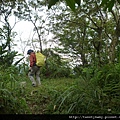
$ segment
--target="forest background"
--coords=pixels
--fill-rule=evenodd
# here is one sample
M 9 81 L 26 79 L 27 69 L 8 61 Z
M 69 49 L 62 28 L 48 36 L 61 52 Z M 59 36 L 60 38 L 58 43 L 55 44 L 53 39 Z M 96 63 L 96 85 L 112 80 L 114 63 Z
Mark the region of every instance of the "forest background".
M 13 113 L 17 114 L 22 113 L 22 114 L 33 113 L 41 114 L 45 113 L 52 114 L 68 114 L 73 113 L 86 114 L 119 114 L 120 112 L 120 48 L 120 13 L 119 9 L 120 7 L 119 0 L 113 0 L 112 2 L 108 0 L 82 0 L 84 1 L 76 0 L 66 0 L 61 2 L 58 0 L 51 0 L 47 1 L 41 0 L 30 0 L 26 1 L 22 0 L 16 0 L 6 1 L 1 0 L 0 2 L 1 6 L 0 11 L 0 64 L 0 99 L 1 103 L 0 108 L 0 113 Z M 28 48 L 31 48 L 35 50 L 40 50 L 46 57 L 46 64 L 41 69 L 41 78 L 43 85 L 39 88 L 33 88 L 30 86 L 30 82 L 27 76 L 28 70 L 28 60 L 25 55 Z M 22 20 L 30 22 L 33 26 L 33 31 L 30 38 L 25 40 L 20 35 L 16 40 L 17 32 L 13 28 Z M 19 51 L 13 50 L 17 43 L 19 43 L 20 50 Z M 15 19 L 11 27 L 10 18 L 13 15 Z M 23 28 L 27 26 L 23 26 Z

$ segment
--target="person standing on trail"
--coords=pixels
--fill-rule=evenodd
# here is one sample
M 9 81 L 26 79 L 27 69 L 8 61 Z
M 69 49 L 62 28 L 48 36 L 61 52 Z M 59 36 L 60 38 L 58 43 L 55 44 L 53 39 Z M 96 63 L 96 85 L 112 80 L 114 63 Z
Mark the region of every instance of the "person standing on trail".
M 30 66 L 28 76 L 30 79 L 32 83 L 32 87 L 33 85 L 34 87 L 38 85 L 38 86 L 41 85 L 40 78 L 40 66 L 39 68 L 36 64 L 36 56 L 34 51 L 30 49 L 27 51 L 28 56 L 29 54 L 30 56 L 29 55 Z M 36 80 L 34 78 L 35 76 Z

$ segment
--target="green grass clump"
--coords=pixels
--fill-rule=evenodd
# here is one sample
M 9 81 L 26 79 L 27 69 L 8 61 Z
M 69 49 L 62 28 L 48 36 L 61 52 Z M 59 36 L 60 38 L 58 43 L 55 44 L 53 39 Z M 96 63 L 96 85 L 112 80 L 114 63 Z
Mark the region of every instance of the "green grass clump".
M 10 72 L 9 70 L 5 71 L 0 71 L 0 80 L 1 78 L 0 87 L 0 114 L 54 114 L 120 114 L 120 86 L 119 77 L 117 76 L 119 73 L 118 66 L 111 70 L 108 66 L 104 66 L 106 67 L 99 70 L 96 70 L 92 76 L 91 78 L 91 73 L 80 77 L 76 79 L 70 78 L 66 78 L 46 79 L 42 79 L 41 77 L 41 81 L 42 85 L 37 87 L 33 87 L 31 83 L 31 82 L 27 76 L 23 75 L 14 74 L 14 71 Z M 110 70 L 108 70 L 105 72 L 105 68 Z M 90 72 L 86 70 L 85 72 Z M 26 84 L 21 84 L 21 83 L 25 83 Z

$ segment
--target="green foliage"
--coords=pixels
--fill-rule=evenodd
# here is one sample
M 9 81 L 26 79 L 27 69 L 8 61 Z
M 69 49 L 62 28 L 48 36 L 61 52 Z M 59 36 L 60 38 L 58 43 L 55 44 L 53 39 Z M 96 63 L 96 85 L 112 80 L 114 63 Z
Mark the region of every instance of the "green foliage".
M 116 24 L 110 15 L 110 20 L 107 16 L 109 16 L 106 12 L 104 13 L 99 7 L 100 1 L 98 1 L 99 4 L 92 0 L 90 1 L 82 1 L 85 3 L 81 5 L 81 9 L 74 14 L 67 9 L 64 9 L 65 12 L 60 13 L 60 17 L 57 12 L 55 21 L 57 21 L 56 28 L 54 23 L 53 27 L 50 31 L 54 30 L 54 34 L 55 38 L 59 39 L 60 45 L 66 49 L 59 51 L 59 48 L 55 51 L 63 53 L 68 53 L 76 63 L 77 64 L 79 60 L 82 61 L 82 65 L 79 65 L 75 67 L 73 72 L 68 63 L 62 59 L 59 55 L 50 50 L 47 54 L 46 66 L 41 68 L 41 76 L 50 79 L 44 80 L 42 78 L 42 83 L 43 85 L 38 88 L 32 88 L 31 83 L 26 76 L 27 68 L 26 64 L 19 66 L 19 70 L 12 66 L 14 58 L 18 53 L 14 51 L 10 51 L 11 34 L 9 23 L 4 26 L 0 30 L 0 39 L 2 40 L 0 48 L 0 64 L 3 65 L 0 69 L 0 113 L 20 113 L 24 114 L 29 113 L 37 113 L 67 114 L 71 113 L 90 114 L 111 114 L 120 113 L 120 94 L 120 81 L 119 83 L 120 75 L 120 64 L 105 64 L 109 62 L 108 61 L 111 48 L 111 44 L 114 43 L 114 31 Z M 28 5 L 22 3 L 17 5 L 18 7 L 18 11 L 13 13 L 20 15 L 23 19 L 32 20 L 30 14 L 32 10 L 27 9 Z M 106 5 L 107 10 L 111 11 L 114 4 L 115 4 L 116 0 L 103 0 L 102 5 Z M 75 12 L 75 3 L 80 4 L 77 0 L 65 0 L 67 5 Z M 99 56 L 104 66 L 97 68 L 98 63 L 97 56 L 100 51 L 103 55 Z M 48 8 L 56 4 L 60 0 L 48 0 L 49 4 Z M 31 0 L 31 7 L 35 8 L 36 12 L 38 10 L 38 6 Z M 73 73 L 78 79 L 66 79 Z M 27 81 L 27 88 L 19 84 L 23 81 Z M 35 14 L 32 22 L 36 21 L 39 16 Z M 117 58 L 119 63 L 119 55 L 117 51 Z M 18 64 L 23 58 L 18 61 L 14 64 Z M 116 45 L 115 48 L 112 52 L 116 52 Z M 54 80 L 49 78 L 57 78 Z M 18 12 L 19 10 L 20 14 L 16 13 Z M 98 35 L 103 35 L 99 37 Z M 101 37 L 103 39 L 98 39 Z M 55 17 L 55 11 L 54 14 Z M 104 33 L 101 32 L 104 31 Z
M 41 69 L 42 76 L 44 76 L 48 78 L 56 78 L 65 77 L 69 77 L 71 72 L 71 68 L 66 64 L 64 62 L 60 64 L 56 63 L 55 62 L 55 61 L 51 59 L 47 59 L 47 68 L 46 66 L 42 68 Z
M 75 11 L 75 0 L 66 0 L 67 5 L 74 11 Z
M 19 74 L 19 70 L 15 67 L 13 66 L 3 70 L 0 70 L 0 103 L 1 101 L 0 109 L 0 113 L 6 113 L 25 114 L 29 113 L 38 114 L 119 114 L 120 108 L 119 109 L 120 103 L 120 81 L 119 83 L 120 75 L 119 77 L 120 71 L 120 64 L 111 64 L 107 65 L 104 65 L 104 66 L 100 68 L 94 67 L 87 67 L 81 68 L 80 75 L 79 73 L 79 78 L 75 79 L 66 78 L 46 79 L 42 79 L 41 81 L 42 85 L 39 87 L 33 88 L 31 85 L 31 80 L 30 82 L 24 73 L 21 77 Z M 26 82 L 26 86 L 21 86 L 20 82 L 22 82 L 24 81 Z
M 0 46 L 0 65 L 3 65 L 5 67 L 9 67 L 13 64 L 14 60 L 15 57 L 18 56 L 18 52 L 9 50 L 6 49 L 8 48 L 10 41 L 11 43 L 11 39 L 6 39 L 8 40 L 4 43 L 0 42 L 2 43 Z M 16 65 L 25 57 L 22 57 L 22 58 L 15 62 L 15 66 Z M 1 34 L 0 37 L 2 36 Z M 1 39 L 3 39 L 2 37 Z
M 21 64 L 20 64 L 17 66 L 19 73 L 20 76 L 26 76 L 27 75 L 29 71 L 29 67 L 28 64 L 24 63 L 23 63 Z
M 72 70 L 69 65 L 67 61 L 63 61 L 61 57 L 57 54 L 56 54 L 51 50 L 49 49 L 47 54 L 46 52 L 46 55 L 47 57 L 45 66 L 41 68 L 41 73 L 43 77 L 50 78 L 55 78 L 66 77 L 70 77 L 71 72 Z
M 68 6 L 74 11 L 75 11 L 75 2 L 78 3 L 78 1 L 72 0 L 65 0 Z M 48 3 L 48 9 L 49 9 L 58 2 L 60 1 L 58 0 L 49 0 Z M 81 0 L 79 0 L 79 1 L 80 1 Z
M 120 64 L 107 64 L 105 65 L 98 69 L 99 68 L 96 68 L 93 70 L 91 79 L 86 79 L 91 81 L 90 82 L 94 85 L 92 86 L 98 86 L 99 89 L 100 87 L 101 94 L 100 96 L 103 103 L 103 106 L 106 108 L 104 109 L 109 108 L 112 110 L 114 110 L 110 112 L 114 114 L 114 112 L 115 114 L 117 109 L 117 113 L 119 113 L 119 109 L 118 105 L 119 106 L 118 102 L 120 98 L 119 91 L 120 93 L 120 83 L 119 78 L 120 80 Z M 107 101 L 106 99 L 107 97 Z M 116 105 L 115 103 L 116 101 Z M 89 71 L 88 72 L 89 74 Z
M 8 36 L 7 34 L 8 34 L 7 28 L 9 27 L 6 26 L 2 26 L 4 27 L 0 29 L 0 36 L 1 40 L 0 49 L 0 65 L 3 65 L 7 67 L 11 66 L 11 65 L 13 62 L 14 57 L 17 55 L 17 52 L 8 50 L 8 48 L 10 44 L 11 40 Z
M 1 54 L 0 59 L 0 65 L 5 65 L 3 66 L 8 67 L 12 65 L 13 61 L 15 56 L 17 56 L 17 52 L 13 51 L 11 52 L 5 51 L 7 50 L 2 50 L 0 54 Z M 0 45 L 0 47 L 1 47 L 1 46 Z
M 65 89 L 63 90 L 65 91 L 57 92 L 60 90 L 54 90 L 53 95 L 54 93 L 53 97 L 54 103 L 53 100 L 48 109 L 50 113 L 55 114 L 79 114 L 119 114 L 120 108 L 119 110 L 120 102 L 120 94 L 119 96 L 120 88 L 120 81 L 119 83 L 120 75 L 119 77 L 120 65 L 118 64 L 114 65 L 107 65 L 100 68 L 91 67 L 83 68 L 80 79 L 75 80 L 74 84 L 72 84 Z
M 20 81 L 22 81 L 19 75 L 18 76 L 18 71 L 14 66 L 3 69 L 2 70 L 3 66 L 1 66 L 0 73 L 0 101 L 1 102 L 0 109 L 0 114 L 12 114 L 29 113 L 29 111 L 28 107 L 26 103 L 26 100 L 24 94 L 25 96 L 25 92 L 24 88 L 21 88 Z
M 81 1 L 82 0 L 65 0 L 67 5 L 68 6 L 72 9 L 71 10 L 75 12 L 75 4 L 76 4 L 80 5 Z M 49 9 L 58 2 L 60 1 L 58 0 L 49 0 L 48 3 L 48 9 Z
M 117 3 L 117 1 L 120 2 L 119 0 L 102 0 L 101 6 L 104 6 L 106 11 L 108 9 L 110 11 L 111 11 L 116 1 Z
M 113 6 L 114 6 L 115 2 L 116 2 L 120 3 L 120 0 L 102 0 L 101 5 L 106 7 L 104 8 L 107 9 L 110 11 L 111 11 Z M 75 4 L 76 2 L 79 6 L 81 2 L 81 0 L 68 0 L 70 1 L 66 0 L 65 0 L 68 6 L 74 11 L 75 9 Z M 49 0 L 47 1 L 48 3 L 48 7 L 49 9 L 58 2 L 60 1 L 58 0 Z M 24 2 L 24 0 L 20 0 L 18 1 Z M 7 0 L 6 0 L 7 3 L 9 1 Z M 14 0 L 8 0 L 11 1 L 11 2 Z
M 101 5 L 102 6 L 104 6 L 105 10 L 109 9 L 107 10 L 111 11 L 115 3 L 118 2 L 120 5 L 120 0 L 102 0 Z M 80 7 L 81 0 L 63 0 L 66 1 L 67 5 L 68 6 L 72 9 L 71 10 L 75 11 L 75 3 L 77 3 Z M 49 0 L 48 3 L 48 8 L 50 8 L 58 2 L 60 0 Z
M 52 6 L 56 4 L 56 3 L 60 1 L 58 0 L 49 0 L 48 10 L 49 8 L 50 10 L 51 6 Z
M 9 2 L 11 1 L 7 2 L 9 1 L 4 2 L 6 1 L 1 1 L 1 9 L 0 7 L 1 18 L 2 18 L 0 22 L 1 22 L 0 31 L 0 41 L 1 39 L 0 44 L 0 65 L 4 65 L 4 67 L 10 67 L 13 63 L 15 56 L 19 55 L 17 53 L 19 52 L 14 51 L 11 49 L 12 47 L 13 38 L 15 37 L 16 33 L 17 32 L 12 32 L 12 30 L 14 27 L 15 26 L 11 27 L 11 22 L 10 24 L 9 19 L 11 15 L 13 10 L 14 10 L 16 1 L 12 2 L 13 1 Z M 21 60 L 16 61 L 15 65 L 16 65 L 23 59 L 19 59 Z M 15 20 L 14 26 L 17 22 Z
M 4 44 L 3 43 L 1 47 L 0 45 L 0 65 L 3 65 L 5 67 L 9 67 L 13 64 L 14 60 L 15 57 L 20 55 L 18 55 L 18 52 L 14 51 L 9 51 L 4 48 Z M 24 57 L 22 57 L 22 58 L 15 62 L 14 65 L 16 65 L 22 61 Z

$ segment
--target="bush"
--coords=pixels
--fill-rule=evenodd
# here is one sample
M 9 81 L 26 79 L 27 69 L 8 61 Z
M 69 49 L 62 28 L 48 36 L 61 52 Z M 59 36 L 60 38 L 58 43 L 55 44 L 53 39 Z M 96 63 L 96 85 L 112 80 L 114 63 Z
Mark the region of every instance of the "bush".
M 103 68 L 94 68 L 96 69 L 88 68 L 84 68 L 81 75 L 80 79 L 76 80 L 76 83 L 68 88 L 64 91 L 60 93 L 61 92 L 55 92 L 55 97 L 54 97 L 52 102 L 49 107 L 50 111 L 50 113 L 56 114 L 119 114 L 120 112 L 120 107 L 119 109 L 120 103 L 120 79 L 120 65 L 118 64 L 113 65 L 111 64 L 112 65 L 108 65 L 101 67 Z
M 18 74 L 18 73 L 17 69 L 13 66 L 11 67 L 10 67 L 6 69 L 1 69 L 0 72 L 0 100 L 1 105 L 0 106 L 0 114 L 17 114 L 21 113 L 23 114 L 28 113 L 30 112 L 26 103 L 26 101 L 24 97 L 25 97 L 25 91 L 23 87 L 22 89 L 19 83 L 22 81 L 23 77 L 20 77 Z
M 41 69 L 41 76 L 47 78 L 57 78 L 66 77 L 66 78 L 70 77 L 70 76 L 72 72 L 70 71 L 72 71 L 68 64 L 68 63 L 65 62 L 57 63 L 59 61 L 54 61 L 54 58 L 50 59 L 48 59 L 46 63 L 46 66 L 43 66 Z

